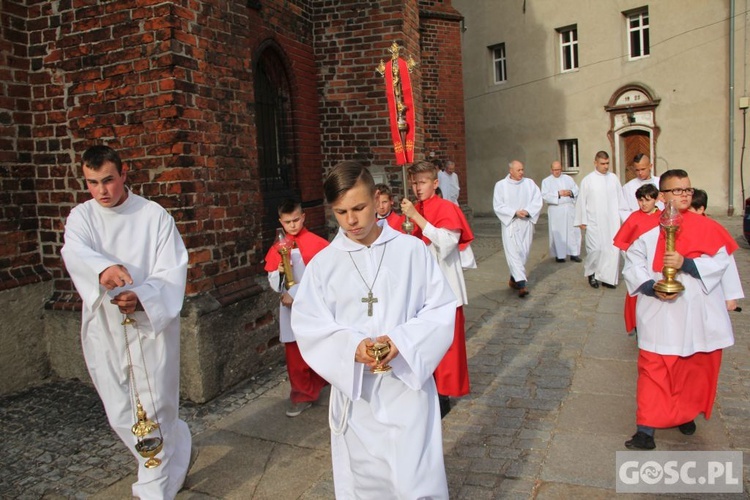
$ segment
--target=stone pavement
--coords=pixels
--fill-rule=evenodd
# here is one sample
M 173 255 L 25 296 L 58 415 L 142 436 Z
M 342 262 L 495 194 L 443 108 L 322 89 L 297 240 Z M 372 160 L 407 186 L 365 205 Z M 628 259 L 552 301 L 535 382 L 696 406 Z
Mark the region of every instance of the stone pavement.
M 606 498 L 615 497 L 615 454 L 634 431 L 636 364 L 636 341 L 625 334 L 622 316 L 624 284 L 614 290 L 589 288 L 580 263 L 556 263 L 548 258 L 546 219 L 539 222 L 530 260 L 530 296 L 520 300 L 507 286 L 508 274 L 495 218 L 475 218 L 472 224 L 478 237 L 473 246 L 480 268 L 466 273 L 470 304 L 466 309 L 467 340 L 473 394 L 459 400 L 444 421 L 444 444 L 451 497 L 463 499 L 504 498 Z M 190 425 L 199 454 L 179 499 L 225 498 L 234 499 L 333 499 L 326 398 L 294 420 L 283 416 L 288 387 L 283 366 L 278 366 L 205 405 L 185 404 L 180 412 Z M 129 498 L 134 475 L 132 459 L 108 428 L 96 394 L 84 383 L 67 381 L 53 383 L 0 399 L 0 421 L 5 431 L 0 450 L 0 498 Z M 737 345 L 725 351 L 716 405 L 710 422 L 699 417 L 695 436 L 684 436 L 674 429 L 656 431 L 657 450 L 750 450 L 750 361 L 747 334 L 750 321 L 750 302 L 741 301 L 744 313 L 732 313 Z M 740 238 L 742 217 L 718 218 L 741 242 L 736 258 L 745 289 L 750 293 L 750 247 Z M 750 489 L 750 464 L 746 454 L 744 473 L 745 497 Z

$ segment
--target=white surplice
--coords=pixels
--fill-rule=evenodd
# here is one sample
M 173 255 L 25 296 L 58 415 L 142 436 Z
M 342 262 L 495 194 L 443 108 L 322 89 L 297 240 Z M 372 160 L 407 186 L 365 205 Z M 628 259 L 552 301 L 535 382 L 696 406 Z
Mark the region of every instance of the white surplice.
M 574 226 L 576 199 L 579 193 L 578 187 L 570 175 L 562 174 L 558 177 L 551 175 L 542 180 L 541 189 L 542 197 L 548 205 L 548 229 L 550 244 L 550 255 L 563 260 L 568 256 L 579 256 L 581 246 L 581 236 L 580 229 Z M 559 196 L 559 190 L 570 190 L 573 196 Z
M 701 278 L 699 280 L 684 272 L 678 272 L 676 277 L 686 288 L 673 301 L 666 301 L 638 293 L 636 311 L 639 348 L 653 353 L 686 357 L 699 352 L 709 352 L 731 346 L 734 342 L 731 322 L 726 307 L 721 282 L 726 272 L 731 272 L 731 256 L 727 254 L 724 246 L 713 256 L 704 255 L 693 260 Z M 660 228 L 656 227 L 640 237 L 628 248 L 623 274 L 630 295 L 635 295 L 642 284 L 650 280 L 658 281 L 663 278 L 663 274 L 652 269 Z
M 587 254 L 584 261 L 584 276 L 593 275 L 599 281 L 613 285 L 618 284 L 619 272 L 619 249 L 613 245 L 613 239 L 620 226 L 620 208 L 623 204 L 622 190 L 618 178 L 612 173 L 602 174 L 595 170 L 582 179 L 576 206 L 575 226 L 586 225 L 585 242 Z
M 294 248 L 289 255 L 293 276 L 295 283 L 290 289 L 286 290 L 281 275 L 277 269 L 268 273 L 269 286 L 277 293 L 288 292 L 293 299 L 294 299 L 306 267 L 299 248 Z M 291 326 L 291 308 L 280 304 L 279 311 L 280 341 L 283 343 L 295 342 L 295 338 Z
M 463 255 L 459 248 L 460 232 L 437 227 L 428 222 L 422 232 L 432 242 L 428 246 L 429 251 L 436 259 L 441 270 L 449 283 L 450 287 L 457 299 L 457 307 L 468 305 L 468 297 L 463 270 L 464 266 Z M 473 251 L 467 247 L 471 255 L 465 253 L 468 265 L 473 258 Z M 474 268 L 477 265 L 474 260 Z
M 532 243 L 534 227 L 540 215 L 543 204 L 542 196 L 538 187 L 532 179 L 524 178 L 518 181 L 511 179 L 509 174 L 494 186 L 493 203 L 494 212 L 501 222 L 502 240 L 505 255 L 511 275 L 516 282 L 527 280 L 525 266 Z M 516 212 L 522 209 L 528 212 L 528 217 L 520 218 L 516 216 Z
M 458 176 L 455 172 L 452 175 L 442 170 L 438 172 L 439 186 L 441 190 L 443 198 L 450 201 L 458 206 L 458 199 L 460 191 L 460 188 Z
M 118 207 L 106 208 L 91 200 L 72 209 L 65 226 L 65 244 L 61 252 L 67 269 L 83 302 L 81 338 L 84 356 L 90 375 L 102 401 L 111 426 L 138 461 L 138 482 L 133 485 L 132 495 L 144 499 L 174 498 L 184 482 L 191 453 L 191 436 L 187 424 L 178 418 L 180 353 L 180 315 L 185 291 L 188 254 L 172 217 L 159 205 L 129 192 L 127 199 Z M 141 403 L 152 421 L 158 419 L 164 439 L 164 450 L 156 456 L 163 460 L 159 467 L 148 469 L 143 466 L 145 460 L 134 449 L 136 439 L 130 430 L 135 421 L 135 411 L 131 394 L 127 354 L 122 322 L 123 316 L 109 300 L 126 289 L 136 293 L 144 309 L 129 315 L 136 320 L 140 332 L 147 373 L 153 394 L 153 403 L 145 375 L 144 364 L 135 327 L 127 327 L 134 373 Z M 123 265 L 133 278 L 134 284 L 108 291 L 99 284 L 99 274 L 116 263 Z
M 621 221 L 625 221 L 633 212 L 640 210 L 635 193 L 642 186 L 650 183 L 659 188 L 659 176 L 652 176 L 648 179 L 642 180 L 637 177 L 632 179 L 622 186 L 623 204 L 620 208 L 620 213 Z M 665 207 L 661 201 L 657 201 L 657 207 L 661 210 Z
M 329 410 L 334 478 L 336 499 L 406 499 L 423 498 L 448 499 L 448 492 L 443 457 L 440 415 L 433 373 L 453 340 L 456 300 L 436 262 L 420 239 L 401 234 L 379 220 L 383 232 L 369 248 L 351 240 L 340 230 L 335 239 L 310 262 L 296 296 L 292 316 L 292 326 L 305 362 L 332 385 Z M 357 347 L 362 340 L 387 334 L 400 353 L 390 362 L 393 371 L 383 374 L 374 374 L 354 360 Z M 368 316 L 368 286 L 377 302 L 372 304 L 372 316 Z
M 726 300 L 737 300 L 745 298 L 744 293 L 735 260 L 733 254 L 728 257 L 730 261 L 724 274 L 721 280 L 721 286 Z

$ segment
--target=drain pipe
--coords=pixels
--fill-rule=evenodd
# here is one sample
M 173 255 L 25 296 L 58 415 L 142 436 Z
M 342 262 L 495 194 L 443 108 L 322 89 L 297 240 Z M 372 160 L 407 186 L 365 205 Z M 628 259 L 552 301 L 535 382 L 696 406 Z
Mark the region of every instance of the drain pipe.
M 729 130 L 728 179 L 728 199 L 729 201 L 727 211 L 728 217 L 734 215 L 734 121 L 734 104 L 735 100 L 734 93 L 735 67 L 735 0 L 730 0 L 729 31 L 729 126 Z

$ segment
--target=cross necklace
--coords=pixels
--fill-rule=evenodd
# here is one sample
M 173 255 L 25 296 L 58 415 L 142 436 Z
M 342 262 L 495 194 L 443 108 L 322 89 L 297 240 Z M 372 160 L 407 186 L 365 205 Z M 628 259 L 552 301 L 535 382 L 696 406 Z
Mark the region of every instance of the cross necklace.
M 381 257 L 372 285 L 368 285 L 367 282 L 362 274 L 352 256 L 352 252 L 346 252 L 348 253 L 353 264 L 363 282 L 368 290 L 368 296 L 361 298 L 361 302 L 367 304 L 368 311 L 367 316 L 373 316 L 373 304 L 378 302 L 377 298 L 373 296 L 372 288 L 373 288 L 378 277 L 382 265 L 387 243 L 387 241 L 383 246 L 383 250 Z

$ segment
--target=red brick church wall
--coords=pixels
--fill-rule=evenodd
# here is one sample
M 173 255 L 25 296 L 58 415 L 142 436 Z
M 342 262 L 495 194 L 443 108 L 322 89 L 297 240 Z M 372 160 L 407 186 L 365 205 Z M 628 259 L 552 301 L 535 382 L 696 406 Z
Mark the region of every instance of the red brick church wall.
M 373 166 L 386 168 L 391 185 L 401 192 L 401 168 L 395 165 L 387 111 L 384 79 L 374 71 L 379 62 L 390 57 L 388 49 L 393 41 L 404 47 L 404 57 L 412 56 L 418 63 L 411 76 L 416 107 L 416 132 L 415 159 L 430 157 L 430 152 L 435 152 L 435 157 L 455 159 L 459 165 L 465 165 L 460 16 L 448 0 L 388 0 L 377 2 L 345 2 L 334 0 L 322 0 L 317 3 L 315 22 L 316 54 L 321 68 L 320 87 L 324 165 L 326 169 L 343 159 L 356 159 Z
M 259 285 L 267 242 L 260 236 L 263 202 L 259 179 L 255 120 L 254 65 L 264 47 L 274 46 L 289 81 L 297 187 L 306 208 L 308 226 L 321 232 L 326 224 L 321 182 L 329 167 L 344 159 L 358 159 L 385 170 L 398 182 L 402 170 L 394 165 L 383 78 L 374 71 L 394 40 L 420 63 L 412 75 L 417 119 L 416 158 L 434 151 L 438 157 L 463 155 L 459 18 L 448 1 L 384 0 L 375 3 L 350 0 L 0 0 L 0 292 L 53 279 L 54 291 L 48 309 L 75 310 L 81 305 L 60 259 L 65 218 L 73 206 L 90 198 L 80 177 L 80 155 L 89 145 L 106 143 L 119 151 L 128 167 L 132 190 L 162 204 L 175 218 L 189 250 L 188 309 L 186 351 L 200 353 L 183 372 L 183 383 L 197 388 L 193 400 L 208 399 L 263 365 L 278 333 L 272 319 L 277 302 Z M 48 336 L 52 341 L 73 330 L 74 316 L 58 311 Z M 215 325 L 217 308 L 222 308 L 220 329 Z M 451 61 L 449 71 L 442 68 L 444 56 Z
M 64 219 L 72 206 L 88 198 L 79 177 L 80 153 L 94 143 L 107 143 L 119 151 L 130 168 L 129 183 L 135 191 L 161 203 L 173 214 L 190 250 L 189 295 L 209 292 L 229 301 L 239 299 L 245 290 L 251 290 L 265 251 L 257 237 L 260 203 L 253 108 L 253 56 L 260 45 L 272 39 L 285 55 L 293 91 L 299 180 L 304 201 L 322 199 L 320 184 L 320 122 L 318 115 L 310 1 L 263 1 L 260 10 L 248 6 L 247 0 L 153 2 L 149 0 L 125 0 L 106 2 L 64 0 L 57 2 L 3 2 L 1 42 L 4 48 L 0 62 L 0 174 L 3 202 L 0 214 L 0 276 L 4 287 L 20 285 L 30 280 L 49 279 L 48 270 L 56 280 L 56 308 L 75 298 L 64 293 L 73 290 L 59 260 Z M 308 220 L 314 227 L 324 225 L 321 202 L 308 210 Z

